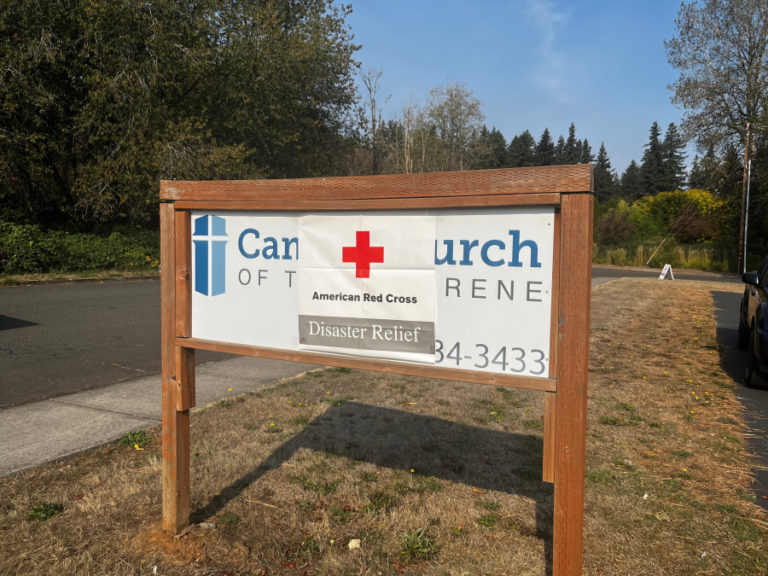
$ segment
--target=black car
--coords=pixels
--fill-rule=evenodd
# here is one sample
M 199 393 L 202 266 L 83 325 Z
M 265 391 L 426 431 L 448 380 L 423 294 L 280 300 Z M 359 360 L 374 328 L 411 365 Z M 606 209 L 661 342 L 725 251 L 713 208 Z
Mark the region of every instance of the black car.
M 738 331 L 738 347 L 747 350 L 748 357 L 745 381 L 747 386 L 754 387 L 763 387 L 767 384 L 763 375 L 768 373 L 768 256 L 761 263 L 757 271 L 743 273 L 742 278 L 745 284 L 745 288 L 741 303 Z

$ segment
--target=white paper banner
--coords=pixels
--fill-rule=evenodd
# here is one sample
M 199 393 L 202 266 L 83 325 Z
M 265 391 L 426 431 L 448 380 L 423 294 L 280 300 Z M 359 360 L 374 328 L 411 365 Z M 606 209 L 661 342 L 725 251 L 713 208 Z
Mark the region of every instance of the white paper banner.
M 374 215 L 307 215 L 299 218 L 299 240 L 302 247 L 298 285 L 300 346 L 304 349 L 325 351 L 429 363 L 434 363 L 435 279 L 433 252 L 435 236 L 435 219 L 433 215 L 378 213 Z

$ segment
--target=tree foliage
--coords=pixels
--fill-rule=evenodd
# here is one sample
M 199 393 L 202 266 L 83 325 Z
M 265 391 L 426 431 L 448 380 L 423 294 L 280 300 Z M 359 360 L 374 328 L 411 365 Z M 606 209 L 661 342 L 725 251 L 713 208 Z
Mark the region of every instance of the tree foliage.
M 464 84 L 456 83 L 435 88 L 431 90 L 427 113 L 442 149 L 440 169 L 446 171 L 467 169 L 470 162 L 470 153 L 474 139 L 479 131 L 484 118 L 481 109 L 481 103 Z
M 645 194 L 653 195 L 666 190 L 667 183 L 666 176 L 667 171 L 664 164 L 665 153 L 662 143 L 661 130 L 657 122 L 653 122 L 649 131 L 649 139 L 644 152 L 641 165 L 641 171 L 645 188 Z
M 84 221 L 145 221 L 156 214 L 157 181 L 162 178 L 228 178 L 270 176 L 300 176 L 333 170 L 328 149 L 341 140 L 343 126 L 354 101 L 354 47 L 345 19 L 349 9 L 330 0 L 203 0 L 199 2 L 111 0 L 22 0 L 0 4 L 0 53 L 7 64 L 0 73 L 0 199 L 6 211 L 48 222 L 63 218 Z
M 508 165 L 511 167 L 523 167 L 536 165 L 535 150 L 536 143 L 531 133 L 527 129 L 520 134 L 513 137 L 508 147 Z
M 677 190 L 663 192 L 653 195 L 645 196 L 632 204 L 630 218 L 645 237 L 662 236 L 668 234 L 674 236 L 680 243 L 713 238 L 717 231 L 717 221 L 723 202 L 710 192 L 705 190 Z
M 555 164 L 556 160 L 555 151 L 555 146 L 548 128 L 545 128 L 539 140 L 536 145 L 535 151 L 536 165 L 541 166 L 546 166 Z
M 685 187 L 687 177 L 685 162 L 686 158 L 685 149 L 685 142 L 675 123 L 671 122 L 668 126 L 662 143 L 663 159 L 664 185 L 663 190 L 675 190 Z
M 763 0 L 703 0 L 681 4 L 676 21 L 677 35 L 664 43 L 670 64 L 680 71 L 680 76 L 672 87 L 674 91 L 673 101 L 687 110 L 683 125 L 686 134 L 704 146 L 711 144 L 725 145 L 736 137 L 743 142 L 747 122 L 755 123 L 763 116 L 768 95 L 768 4 Z
M 613 197 L 616 193 L 616 176 L 612 168 L 604 143 L 602 142 L 597 156 L 593 175 L 594 189 L 596 199 L 600 202 L 604 202 Z

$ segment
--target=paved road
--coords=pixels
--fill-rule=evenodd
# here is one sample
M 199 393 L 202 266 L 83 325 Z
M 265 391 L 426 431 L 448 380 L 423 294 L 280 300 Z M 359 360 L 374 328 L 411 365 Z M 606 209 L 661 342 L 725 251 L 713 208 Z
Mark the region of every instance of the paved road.
M 601 283 L 620 278 L 642 277 L 657 278 L 662 270 L 659 269 L 635 267 L 629 268 L 610 266 L 603 266 L 595 265 L 592 270 L 593 286 Z M 695 271 L 673 271 L 674 278 L 680 280 L 698 280 L 720 282 L 736 282 L 740 281 L 737 275 L 733 274 L 723 274 Z
M 158 280 L 95 283 L 53 284 L 0 288 L 0 409 L 114 384 L 160 372 L 160 285 Z M 205 362 L 226 356 L 200 352 L 197 362 Z
M 95 283 L 55 284 L 0 288 L 0 409 L 96 388 L 160 373 L 160 286 L 157 280 Z M 609 267 L 594 267 L 593 284 L 629 276 L 658 276 L 658 270 Z M 733 276 L 681 272 L 675 277 L 724 281 L 733 281 Z M 197 364 L 224 359 L 227 355 L 198 351 Z

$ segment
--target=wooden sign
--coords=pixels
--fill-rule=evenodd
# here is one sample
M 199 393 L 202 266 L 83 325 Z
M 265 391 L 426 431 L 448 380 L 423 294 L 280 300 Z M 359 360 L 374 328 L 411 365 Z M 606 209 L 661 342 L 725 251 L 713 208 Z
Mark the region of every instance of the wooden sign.
M 555 483 L 553 575 L 581 575 L 592 231 L 592 173 L 589 165 L 464 172 L 319 179 L 161 183 L 163 414 L 163 527 L 176 534 L 189 524 L 189 409 L 194 406 L 194 350 L 198 349 L 537 390 L 546 393 L 543 480 Z

